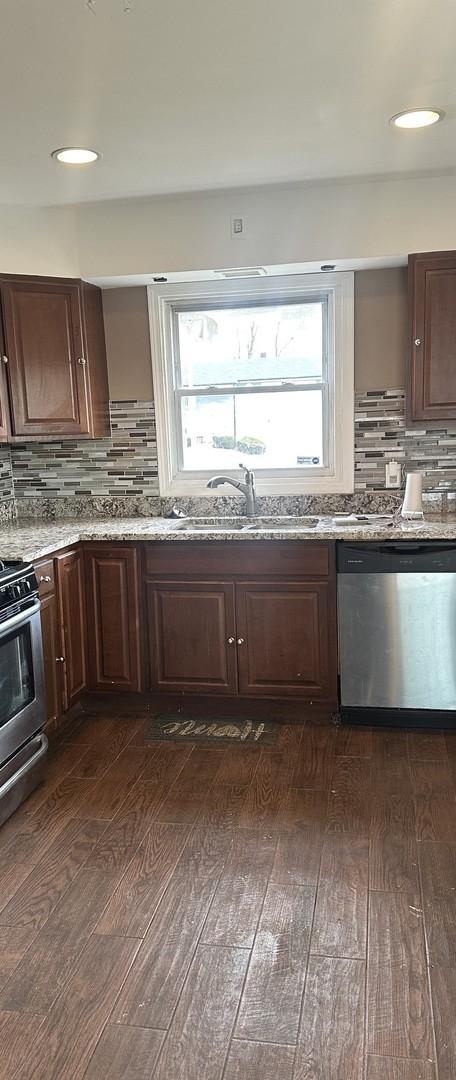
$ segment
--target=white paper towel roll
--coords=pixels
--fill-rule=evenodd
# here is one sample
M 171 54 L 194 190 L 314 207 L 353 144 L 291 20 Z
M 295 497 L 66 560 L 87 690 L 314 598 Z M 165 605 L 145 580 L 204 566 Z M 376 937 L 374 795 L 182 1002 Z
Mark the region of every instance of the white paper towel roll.
M 407 474 L 404 501 L 402 506 L 401 513 L 404 518 L 423 518 L 422 499 L 422 485 L 423 477 L 421 472 L 416 472 Z

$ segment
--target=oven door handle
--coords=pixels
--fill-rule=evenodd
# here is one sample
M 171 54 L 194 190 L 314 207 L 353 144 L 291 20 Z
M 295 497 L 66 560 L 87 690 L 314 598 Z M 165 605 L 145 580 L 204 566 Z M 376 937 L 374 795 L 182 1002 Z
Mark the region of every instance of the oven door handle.
M 9 619 L 6 619 L 4 623 L 0 625 L 0 639 L 31 619 L 35 615 L 40 611 L 40 601 L 39 599 L 32 605 L 24 609 Z

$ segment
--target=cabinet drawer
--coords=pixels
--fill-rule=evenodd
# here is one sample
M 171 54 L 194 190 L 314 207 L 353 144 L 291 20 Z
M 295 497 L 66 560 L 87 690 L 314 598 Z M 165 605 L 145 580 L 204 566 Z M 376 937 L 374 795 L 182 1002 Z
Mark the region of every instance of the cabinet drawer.
M 38 583 L 39 591 L 39 596 L 42 597 L 51 594 L 55 591 L 54 562 L 53 559 L 48 559 L 50 560 L 41 561 L 35 564 L 35 571 Z
M 146 573 L 151 576 L 162 575 L 197 575 L 201 577 L 216 575 L 243 577 L 261 576 L 265 574 L 288 577 L 295 576 L 328 577 L 332 566 L 334 544 L 293 541 L 286 542 L 272 541 L 196 541 L 152 542 L 145 545 L 145 561 Z

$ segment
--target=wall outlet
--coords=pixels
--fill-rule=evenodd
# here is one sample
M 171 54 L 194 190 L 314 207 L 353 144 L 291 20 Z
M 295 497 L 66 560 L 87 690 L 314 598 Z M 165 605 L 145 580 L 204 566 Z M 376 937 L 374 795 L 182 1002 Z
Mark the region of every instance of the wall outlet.
M 245 231 L 245 227 L 244 218 L 241 216 L 231 216 L 231 234 L 232 238 L 237 238 L 244 235 Z
M 385 463 L 385 484 L 386 488 L 400 488 L 401 484 L 401 478 L 402 470 L 401 465 L 397 460 L 392 460 Z

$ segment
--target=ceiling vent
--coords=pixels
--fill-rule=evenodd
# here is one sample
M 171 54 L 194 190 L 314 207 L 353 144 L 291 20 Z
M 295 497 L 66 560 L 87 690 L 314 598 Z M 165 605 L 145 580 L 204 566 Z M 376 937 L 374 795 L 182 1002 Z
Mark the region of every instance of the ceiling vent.
M 266 276 L 267 272 L 265 268 L 261 267 L 248 267 L 246 268 L 236 268 L 215 270 L 214 273 L 219 276 L 229 279 L 238 278 L 244 278 L 260 276 Z

